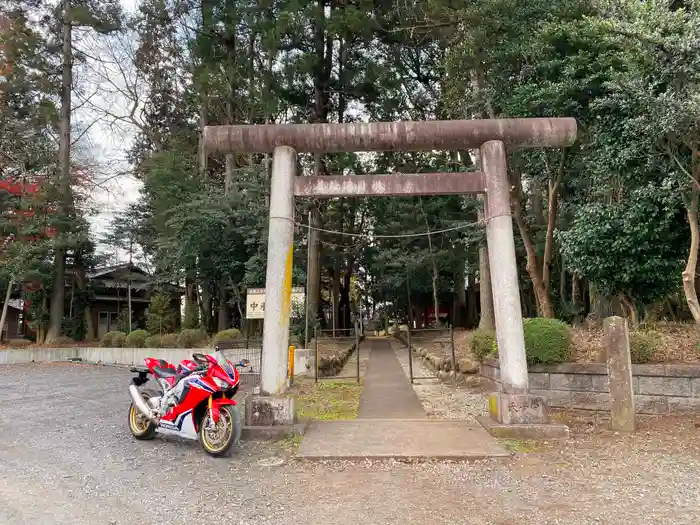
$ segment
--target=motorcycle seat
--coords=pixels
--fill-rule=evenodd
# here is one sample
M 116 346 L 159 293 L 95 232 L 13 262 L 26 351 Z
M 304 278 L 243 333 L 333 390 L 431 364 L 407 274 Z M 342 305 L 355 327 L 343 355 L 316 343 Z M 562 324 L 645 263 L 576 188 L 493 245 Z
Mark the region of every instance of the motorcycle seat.
M 153 370 L 155 374 L 159 377 L 164 379 L 174 377 L 176 378 L 176 384 L 183 376 L 172 369 L 160 367 L 154 367 Z

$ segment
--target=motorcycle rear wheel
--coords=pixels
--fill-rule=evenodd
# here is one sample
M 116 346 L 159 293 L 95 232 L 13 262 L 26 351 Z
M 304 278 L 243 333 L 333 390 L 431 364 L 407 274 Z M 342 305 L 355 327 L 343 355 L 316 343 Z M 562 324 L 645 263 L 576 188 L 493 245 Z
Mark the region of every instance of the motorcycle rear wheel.
M 233 446 L 239 442 L 242 430 L 241 423 L 240 414 L 237 407 L 232 405 L 222 405 L 219 409 L 219 419 L 217 423 L 210 428 L 210 415 L 208 410 L 202 419 L 199 430 L 199 440 L 201 445 L 208 454 L 215 457 L 224 456 L 228 454 Z
M 134 437 L 139 440 L 149 440 L 155 438 L 156 426 L 140 412 L 132 401 L 130 407 L 128 416 L 129 428 Z M 142 390 L 141 393 L 146 402 L 154 393 L 147 390 Z

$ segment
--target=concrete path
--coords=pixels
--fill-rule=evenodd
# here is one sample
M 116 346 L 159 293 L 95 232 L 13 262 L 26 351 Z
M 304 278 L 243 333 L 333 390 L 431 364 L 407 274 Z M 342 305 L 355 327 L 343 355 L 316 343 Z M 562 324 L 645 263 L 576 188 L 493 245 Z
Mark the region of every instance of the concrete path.
M 369 360 L 364 378 L 364 388 L 360 400 L 358 419 L 345 421 L 315 421 L 308 426 L 299 450 L 299 457 L 318 460 L 337 459 L 398 459 L 419 460 L 440 459 L 461 460 L 508 456 L 507 452 L 474 420 L 442 420 L 428 419 L 419 399 L 389 341 L 382 338 L 368 338 L 360 345 L 369 348 Z
M 470 421 L 418 419 L 419 420 L 383 419 L 360 419 L 347 421 L 318 421 L 311 423 L 307 429 L 298 453 L 299 457 L 311 460 L 396 459 L 403 459 L 415 461 L 440 459 L 459 460 L 471 460 L 509 456 L 508 452 L 476 422 Z
M 381 338 L 367 338 L 360 344 L 370 346 L 370 357 L 364 380 L 364 387 L 359 406 L 358 419 L 412 419 L 427 418 L 419 399 L 406 376 L 388 340 Z

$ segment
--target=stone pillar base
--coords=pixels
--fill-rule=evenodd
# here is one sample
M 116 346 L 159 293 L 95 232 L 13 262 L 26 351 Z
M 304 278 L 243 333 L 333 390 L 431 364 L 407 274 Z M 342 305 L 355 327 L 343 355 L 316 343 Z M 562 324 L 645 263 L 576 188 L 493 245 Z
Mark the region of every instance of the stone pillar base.
M 295 413 L 294 408 L 294 398 L 290 396 L 269 396 L 251 395 L 246 398 L 245 417 L 245 424 L 248 426 L 264 426 L 293 425 Z
M 569 429 L 566 425 L 550 422 L 546 404 L 543 398 L 526 394 L 508 394 L 499 392 L 490 394 L 489 399 L 489 409 L 490 417 L 477 417 L 478 422 L 491 434 L 496 437 L 518 439 L 565 439 L 569 437 Z
M 502 424 L 545 424 L 549 422 L 548 413 L 544 399 L 527 394 L 510 394 L 498 392 L 490 394 L 488 399 L 489 411 L 491 418 L 495 421 Z

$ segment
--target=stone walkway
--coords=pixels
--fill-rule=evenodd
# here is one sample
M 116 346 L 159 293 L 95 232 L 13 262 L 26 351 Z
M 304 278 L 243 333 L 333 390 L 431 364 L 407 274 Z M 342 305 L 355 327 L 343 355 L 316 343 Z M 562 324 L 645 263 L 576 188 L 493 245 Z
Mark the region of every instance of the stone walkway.
M 420 357 L 416 354 L 413 359 L 413 367 L 414 375 L 427 378 L 414 381 L 413 387 L 428 417 L 432 419 L 469 420 L 476 421 L 473 417 L 488 415 L 487 400 L 487 395 L 480 384 L 471 387 L 460 383 L 456 387 L 450 382 L 443 382 L 436 377 L 434 372 L 424 365 Z M 404 371 L 406 378 L 410 378 L 407 348 L 401 343 L 393 338 L 389 341 Z
M 419 399 L 403 371 L 401 364 L 397 358 L 388 340 L 381 338 L 369 338 L 362 342 L 370 347 L 370 358 L 364 381 L 364 389 L 361 397 L 358 415 L 358 419 L 419 419 L 427 417 Z
M 309 425 L 299 450 L 299 457 L 318 460 L 337 459 L 396 459 L 421 460 L 440 459 L 461 460 L 508 456 L 507 452 L 472 418 L 465 420 L 446 420 L 428 419 L 419 399 L 403 369 L 402 365 L 389 341 L 383 338 L 368 338 L 363 343 L 370 351 L 357 420 L 337 421 L 315 421 Z

